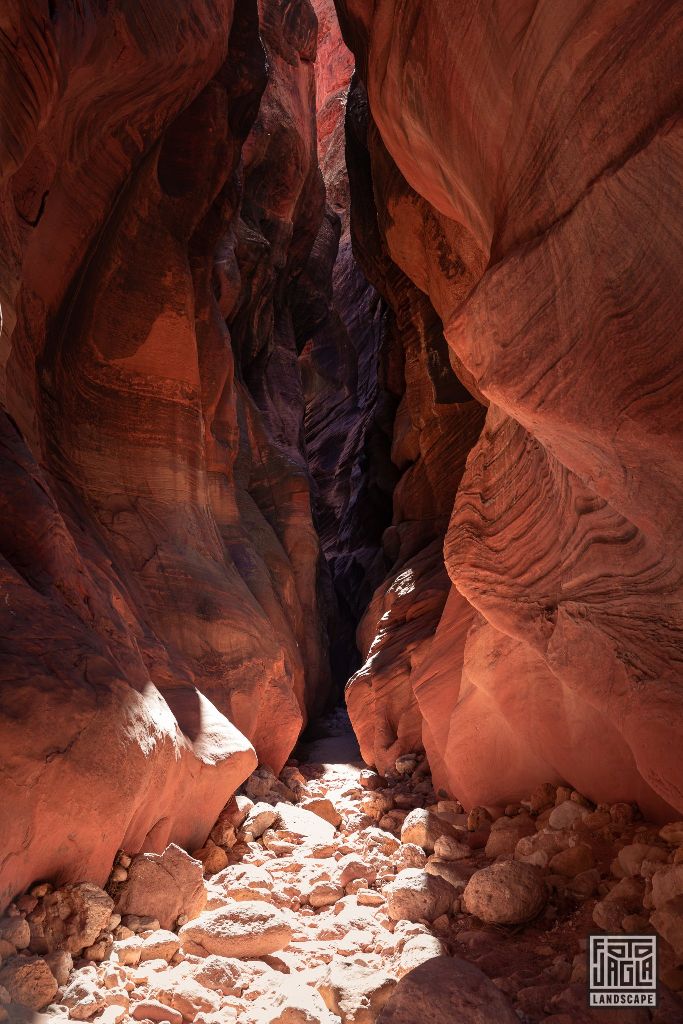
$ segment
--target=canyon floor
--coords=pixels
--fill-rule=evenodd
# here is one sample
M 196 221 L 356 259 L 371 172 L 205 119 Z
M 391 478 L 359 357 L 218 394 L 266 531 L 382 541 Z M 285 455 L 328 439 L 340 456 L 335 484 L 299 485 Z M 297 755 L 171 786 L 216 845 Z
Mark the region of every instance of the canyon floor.
M 683 1002 L 669 987 L 680 988 L 680 972 L 667 964 L 667 941 L 660 942 L 662 984 L 658 1010 L 588 1010 L 586 994 L 586 935 L 599 929 L 624 933 L 648 931 L 652 923 L 675 944 L 683 860 L 683 821 L 660 828 L 642 821 L 634 805 L 593 806 L 577 792 L 546 784 L 494 822 L 482 807 L 465 814 L 457 801 L 439 799 L 423 755 L 403 755 L 384 778 L 363 766 L 345 711 L 338 709 L 277 776 L 259 766 L 221 814 L 205 847 L 191 855 L 172 844 L 162 854 L 118 855 L 105 891 L 87 882 L 58 888 L 42 882 L 11 904 L 0 924 L 0 1020 L 49 1024 L 70 1020 L 112 1024 L 366 1024 L 551 1022 L 555 1024 L 632 1021 L 681 1022 Z

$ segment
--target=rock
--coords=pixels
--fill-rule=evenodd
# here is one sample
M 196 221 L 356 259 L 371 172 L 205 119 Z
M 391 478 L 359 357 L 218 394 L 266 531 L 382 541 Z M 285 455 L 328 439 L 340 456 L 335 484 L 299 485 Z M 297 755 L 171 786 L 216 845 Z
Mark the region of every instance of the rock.
M 23 949 L 29 946 L 31 937 L 31 933 L 29 925 L 25 918 L 19 916 L 15 917 L 6 917 L 0 919 L 0 941 L 10 943 L 17 950 Z
M 260 901 L 246 901 L 207 912 L 182 927 L 179 933 L 182 947 L 185 951 L 200 956 L 215 954 L 228 957 L 249 958 L 264 956 L 284 948 L 291 941 L 292 931 L 286 916 L 271 905 Z
M 242 826 L 254 804 L 250 798 L 243 794 L 236 794 L 231 799 L 219 816 L 231 824 L 237 830 Z
M 401 978 L 427 961 L 445 954 L 446 950 L 442 942 L 437 936 L 430 934 L 420 934 L 408 938 L 405 942 L 401 951 L 396 975 Z
M 551 783 L 542 783 L 534 789 L 529 798 L 529 807 L 532 812 L 537 813 L 546 809 L 546 808 L 555 806 L 557 786 Z
M 33 1010 L 43 1010 L 53 1001 L 58 989 L 58 983 L 45 960 L 37 956 L 20 956 L 11 958 L 0 965 L 0 986 L 4 987 L 12 1000 Z
M 161 929 L 154 932 L 145 938 L 140 949 L 140 956 L 139 961 L 142 962 L 149 960 L 162 959 L 169 962 L 180 948 L 181 943 L 179 937 L 173 932 Z
M 584 844 L 579 844 L 557 853 L 549 860 L 549 871 L 572 878 L 593 868 L 595 863 L 593 853 L 590 847 Z
M 487 419 L 462 468 L 445 437 L 462 439 L 462 421 L 440 422 L 418 353 L 406 346 L 405 389 L 394 422 L 392 447 L 399 499 L 384 545 L 399 556 L 377 589 L 358 631 L 366 662 L 348 687 L 347 699 L 365 758 L 383 769 L 399 752 L 394 737 L 413 746 L 423 735 L 438 787 L 456 793 L 469 804 L 493 805 L 519 798 L 543 781 L 567 777 L 568 784 L 605 801 L 630 793 L 654 808 L 681 797 L 679 766 L 681 697 L 675 664 L 658 665 L 669 640 L 669 593 L 663 580 L 661 606 L 655 608 L 646 582 L 649 565 L 662 559 L 658 539 L 676 522 L 664 546 L 670 551 L 681 538 L 678 495 L 667 486 L 679 467 L 676 447 L 668 450 L 665 470 L 652 468 L 651 416 L 650 406 L 635 413 L 628 443 L 619 425 L 633 371 L 617 364 L 624 333 L 616 324 L 632 290 L 642 295 L 642 276 L 651 278 L 628 326 L 635 343 L 651 323 L 652 309 L 671 326 L 668 273 L 669 239 L 661 238 L 649 273 L 629 262 L 631 287 L 615 292 L 608 266 L 615 251 L 638 253 L 637 229 L 651 219 L 631 183 L 634 172 L 643 196 L 664 191 L 672 220 L 676 191 L 667 180 L 656 186 L 660 155 L 649 151 L 636 169 L 622 167 L 616 182 L 602 177 L 615 155 L 657 125 L 676 101 L 665 69 L 672 43 L 665 35 L 651 51 L 660 81 L 652 82 L 652 62 L 635 45 L 624 55 L 647 98 L 638 112 L 622 109 L 617 91 L 604 88 L 594 105 L 585 106 L 586 84 L 599 89 L 601 61 L 609 61 L 615 33 L 639 33 L 640 12 L 624 7 L 609 25 L 596 14 L 567 30 L 548 13 L 519 30 L 529 46 L 538 46 L 527 72 L 540 87 L 521 95 L 515 73 L 494 87 L 491 66 L 513 68 L 520 41 L 502 12 L 478 11 L 461 37 L 448 29 L 457 5 L 398 0 L 371 6 L 338 0 L 360 73 L 347 106 L 356 137 L 348 152 L 352 194 L 366 216 L 355 221 L 356 250 L 364 268 L 422 337 L 430 337 L 427 318 L 421 318 L 418 290 L 426 294 L 443 328 L 449 358 L 471 394 L 486 399 Z M 639 546 L 622 558 L 607 550 L 580 554 L 573 594 L 586 610 L 581 622 L 565 623 L 566 609 L 549 600 L 566 578 L 566 536 L 580 545 L 584 526 L 573 510 L 593 503 L 592 522 L 638 523 Z M 434 512 L 417 480 L 460 480 L 453 494 L 443 493 L 444 510 L 454 503 L 443 549 L 449 579 L 423 633 L 419 628 L 440 577 L 417 569 L 425 518 Z M 656 358 L 640 350 L 636 380 L 656 378 L 667 388 L 671 355 L 662 348 Z M 566 716 L 551 714 L 571 689 L 571 720 L 581 726 L 582 743 L 566 744 Z M 521 369 L 500 340 L 523 333 L 530 358 Z M 467 104 L 451 95 L 448 68 L 465 68 Z M 614 327 L 595 345 L 595 310 L 610 306 Z M 575 284 L 567 305 L 556 262 L 558 245 Z M 632 598 L 629 616 L 621 613 L 623 591 L 599 589 L 603 579 L 621 580 Z M 609 136 L 601 136 L 585 162 L 585 139 L 596 139 L 607 106 L 613 115 Z M 519 244 L 552 225 L 554 232 L 519 260 Z M 563 169 L 562 188 L 535 189 L 551 170 Z M 522 463 L 529 484 L 523 511 L 514 487 Z M 546 543 L 526 528 L 553 519 L 552 541 Z M 445 278 L 445 252 L 464 266 L 459 280 Z M 595 678 L 620 679 L 618 698 L 609 686 L 596 698 Z M 653 630 L 631 636 L 636 605 Z M 546 370 L 557 358 L 566 372 L 559 386 Z M 576 200 L 598 179 L 603 184 L 578 211 Z M 566 69 L 561 82 L 545 76 L 549 61 Z M 651 741 L 645 743 L 635 722 L 653 721 Z M 594 358 L 597 352 L 605 386 L 597 396 Z M 577 48 L 590 36 L 589 63 L 579 60 Z M 620 623 L 605 640 L 603 614 Z M 509 679 L 523 679 L 524 708 Z M 469 111 L 489 108 L 473 128 Z M 559 219 L 570 208 L 577 215 L 558 229 Z M 658 684 L 643 691 L 643 671 Z M 543 470 L 558 468 L 548 487 Z M 401 664 L 402 644 L 411 654 Z
M 476 967 L 456 957 L 439 956 L 428 960 L 401 979 L 377 1020 L 377 1024 L 415 1024 L 417 1007 L 420 1019 L 435 1024 L 519 1024 L 519 1020 L 508 998 Z
M 259 765 L 245 782 L 244 787 L 245 793 L 254 803 L 265 802 L 269 804 L 276 804 L 280 802 L 295 803 L 296 795 L 282 782 L 274 774 L 266 765 Z
M 357 902 L 359 906 L 365 906 L 376 907 L 383 906 L 387 900 L 383 894 L 368 888 L 360 888 L 356 893 Z
M 224 849 L 216 844 L 213 840 L 209 839 L 203 847 L 193 852 L 192 857 L 202 862 L 204 873 L 210 875 L 215 874 L 227 867 L 229 862 L 228 857 Z
M 116 909 L 123 915 L 154 915 L 162 928 L 169 930 L 174 927 L 178 918 L 185 913 L 191 920 L 200 913 L 206 902 L 207 894 L 203 876 L 203 864 L 172 843 L 161 854 L 149 853 L 140 854 L 132 860 L 127 881 L 122 886 L 117 898 Z
M 212 893 L 218 893 L 221 898 L 225 897 L 229 900 L 251 900 L 257 897 L 270 901 L 272 897 L 272 877 L 265 868 L 250 863 L 239 863 L 230 866 L 213 879 Z M 212 906 L 207 909 L 216 909 Z
M 468 882 L 463 894 L 463 904 L 468 912 L 491 924 L 516 924 L 530 920 L 538 914 L 546 902 L 546 889 L 540 873 L 533 866 L 513 861 L 502 861 L 477 871 Z
M 136 935 L 134 935 L 128 938 L 114 941 L 113 950 L 117 956 L 120 963 L 130 966 L 136 966 L 140 961 L 143 943 L 144 940 Z
M 385 1005 L 396 985 L 396 979 L 385 971 L 379 971 L 347 959 L 340 958 L 333 961 L 324 972 L 317 984 L 317 988 L 329 1010 L 341 1018 L 342 1024 L 375 1024 L 378 1014 Z
M 403 920 L 414 921 L 424 920 L 431 921 L 450 910 L 456 893 L 452 886 L 439 877 L 432 875 L 421 869 L 409 868 L 400 872 L 384 891 L 387 901 L 386 909 L 390 918 L 395 921 Z
M 331 800 L 324 798 L 316 797 L 303 800 L 299 805 L 303 809 L 316 814 L 332 825 L 335 829 L 339 827 L 341 823 L 341 816 Z
M 617 860 L 625 875 L 630 877 L 639 875 L 644 861 L 666 863 L 668 859 L 667 851 L 663 848 L 641 843 L 633 843 L 621 848 L 617 855 Z
M 548 822 L 551 828 L 558 830 L 571 828 L 580 821 L 587 815 L 587 810 L 573 800 L 567 800 L 555 807 L 552 811 L 549 817 Z
M 277 803 L 275 807 L 282 828 L 297 837 L 299 841 L 307 845 L 322 844 L 328 844 L 333 841 L 335 833 L 335 827 L 316 814 L 297 806 L 293 806 L 283 803 Z
M 86 882 L 66 886 L 47 894 L 27 918 L 31 933 L 30 948 L 37 953 L 47 953 L 61 948 L 75 955 L 92 944 L 107 926 L 114 906 L 112 899 L 100 887 Z
M 403 754 L 396 759 L 395 764 L 395 770 L 400 775 L 411 775 L 416 770 L 418 762 L 417 755 L 409 754 Z
M 141 1021 L 164 1022 L 168 1022 L 168 1024 L 183 1024 L 183 1016 L 179 1011 L 157 1000 L 149 999 L 143 999 L 134 1004 L 131 1011 L 131 1017 L 135 1020 Z
M 57 982 L 60 987 L 66 985 L 73 968 L 73 957 L 67 950 L 56 950 L 44 956 L 45 961 L 48 965 Z
M 471 857 L 472 853 L 468 843 L 450 836 L 444 835 L 438 837 L 434 843 L 433 851 L 435 856 L 442 859 L 454 861 L 464 859 Z
M 383 791 L 378 790 L 366 792 L 361 800 L 361 808 L 363 812 L 376 820 L 378 820 L 394 807 L 394 803 L 392 795 Z
M 598 891 L 598 887 L 600 880 L 600 873 L 595 868 L 587 871 L 579 873 L 568 882 L 568 891 L 577 897 L 584 899 L 593 896 Z
M 623 802 L 619 802 L 611 805 L 609 809 L 611 820 L 616 824 L 624 826 L 629 824 L 634 820 L 635 814 L 633 805 Z
M 484 807 L 475 807 L 468 813 L 467 820 L 467 830 L 472 832 L 487 831 L 493 820 L 489 811 Z
M 308 901 L 311 906 L 315 908 L 320 908 L 333 905 L 344 897 L 344 890 L 342 887 L 326 881 L 320 881 L 313 885 L 308 894 Z
M 164 998 L 168 998 L 173 1008 L 182 1014 L 183 1020 L 194 1021 L 198 1013 L 209 1013 L 217 1011 L 220 1007 L 220 997 L 216 992 L 198 983 L 193 977 L 179 977 L 173 980 L 172 988 L 165 990 L 162 994 Z
M 683 821 L 675 821 L 667 824 L 660 829 L 659 834 L 664 841 L 672 845 L 677 846 L 683 845 Z
M 526 815 L 521 814 L 512 818 L 502 817 L 493 823 L 487 838 L 485 849 L 486 856 L 492 859 L 499 856 L 512 856 L 520 839 L 526 836 L 533 835 L 537 829 L 533 820 Z
M 210 839 L 217 845 L 225 849 L 231 849 L 235 844 L 237 840 L 236 829 L 229 816 L 224 813 L 222 813 L 217 820 L 210 834 Z
M 623 931 L 622 921 L 625 917 L 641 910 L 644 896 L 644 885 L 640 879 L 632 878 L 624 878 L 619 881 L 593 909 L 593 921 L 601 928 L 608 932 L 619 933 Z
M 207 988 L 226 996 L 231 995 L 239 995 L 246 985 L 243 964 L 238 960 L 216 955 L 209 955 L 198 963 L 193 970 L 192 975 L 196 982 Z
M 386 781 L 380 776 L 374 772 L 367 770 L 360 771 L 359 780 L 362 787 L 367 790 L 374 790 L 379 789 L 386 785 Z
M 242 825 L 242 831 L 249 834 L 255 839 L 261 837 L 267 828 L 274 824 L 278 819 L 278 814 L 271 804 L 260 802 L 253 805 L 249 811 Z
M 457 892 L 461 892 L 471 876 L 473 871 L 472 867 L 460 861 L 443 860 L 433 856 L 429 860 L 424 868 L 429 874 L 440 877 L 452 885 Z
M 294 979 L 286 979 L 281 976 L 252 1004 L 247 1024 L 258 1024 L 262 1022 L 270 1024 L 337 1024 L 338 1019 L 330 1014 L 318 992 Z
M 658 909 L 665 903 L 683 894 L 683 864 L 676 863 L 672 865 L 663 866 L 652 875 L 652 905 Z
M 102 990 L 95 967 L 86 967 L 74 972 L 61 996 L 61 1002 L 69 1008 L 69 1016 L 76 1020 L 89 1020 L 103 1009 L 107 1002 L 107 990 Z
M 369 880 L 374 880 L 376 873 L 376 869 L 355 854 L 347 854 L 338 861 L 337 866 L 339 872 L 339 884 L 344 887 L 355 879 L 362 878 Z
M 417 845 L 427 852 L 433 852 L 436 840 L 445 836 L 453 839 L 457 839 L 457 834 L 449 824 L 440 818 L 426 810 L 417 807 L 407 816 L 401 829 L 401 843 Z
M 537 866 L 542 868 L 547 866 L 554 855 L 568 848 L 570 833 L 566 832 L 560 832 L 549 828 L 521 838 L 515 848 L 514 858 L 519 861 Z
M 666 940 L 673 949 L 680 961 L 683 961 L 683 894 L 661 904 L 650 916 L 650 922 L 661 936 Z
M 415 867 L 419 868 L 424 867 L 427 861 L 427 856 L 422 848 L 416 844 L 412 843 L 402 844 L 396 856 L 396 862 L 397 872 L 409 867 Z

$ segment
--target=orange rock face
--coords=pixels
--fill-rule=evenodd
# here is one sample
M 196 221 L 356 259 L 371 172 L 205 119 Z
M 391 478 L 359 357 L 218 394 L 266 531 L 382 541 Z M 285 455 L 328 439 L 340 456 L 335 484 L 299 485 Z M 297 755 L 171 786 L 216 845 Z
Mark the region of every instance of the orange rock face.
M 371 656 L 350 691 L 351 710 L 367 758 L 381 765 L 387 753 L 423 738 L 437 782 L 469 804 L 498 804 L 515 799 L 539 781 L 564 779 L 596 800 L 637 799 L 648 814 L 662 818 L 683 807 L 682 733 L 681 488 L 683 481 L 680 309 L 680 123 L 675 119 L 681 20 L 673 5 L 536 5 L 524 2 L 474 10 L 462 0 L 438 3 L 338 0 L 341 24 L 364 80 L 378 137 L 369 132 L 371 172 L 383 240 L 394 263 L 428 296 L 443 325 L 452 367 L 470 391 L 488 405 L 485 425 L 457 487 L 445 544 L 445 563 L 452 585 L 432 639 L 421 641 L 416 665 L 397 679 L 381 660 L 391 641 L 389 593 L 401 586 L 394 569 L 361 630 Z M 450 424 L 443 448 L 451 452 L 460 429 Z M 352 194 L 359 209 L 367 202 L 367 185 Z M 414 495 L 408 504 L 417 520 L 424 515 Z M 422 455 L 436 474 L 445 466 Z
M 307 259 L 322 218 L 323 196 L 316 151 L 314 94 L 315 16 L 307 0 L 298 0 L 287 19 L 278 6 L 249 0 L 52 5 L 32 0 L 3 11 L 3 99 L 0 129 L 0 299 L 3 322 L 0 343 L 0 608 L 3 681 L 0 703 L 2 773 L 0 903 L 38 877 L 104 882 L 116 849 L 161 851 L 170 840 L 192 849 L 199 847 L 230 793 L 261 760 L 279 771 L 308 715 L 325 699 L 328 673 L 318 576 L 321 549 L 313 525 L 301 435 L 303 412 L 288 286 Z

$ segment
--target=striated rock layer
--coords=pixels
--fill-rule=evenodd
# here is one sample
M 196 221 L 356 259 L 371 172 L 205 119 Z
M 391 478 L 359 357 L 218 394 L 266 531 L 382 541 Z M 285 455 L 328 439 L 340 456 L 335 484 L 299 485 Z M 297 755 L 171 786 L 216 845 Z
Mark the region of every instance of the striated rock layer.
M 406 622 L 425 586 L 416 589 L 403 615 L 401 576 L 392 569 L 360 631 L 369 657 L 348 701 L 366 758 L 380 766 L 423 736 L 436 780 L 468 804 L 501 804 L 516 799 L 538 781 L 563 779 L 597 800 L 635 799 L 657 817 L 683 808 L 682 732 L 681 489 L 683 485 L 680 266 L 680 10 L 672 3 L 470 4 L 463 0 L 336 0 L 346 43 L 354 50 L 376 128 L 368 130 L 371 173 L 383 244 L 397 267 L 428 297 L 443 325 L 451 364 L 467 389 L 488 406 L 485 425 L 459 482 L 442 460 L 421 457 L 441 479 L 458 485 L 445 542 L 445 561 L 450 583 L 433 638 L 421 642 L 417 663 L 396 678 L 390 627 L 392 599 Z M 367 180 L 352 201 L 360 212 L 368 207 Z M 448 453 L 461 435 L 450 425 L 442 446 Z
M 317 164 L 314 101 L 315 15 L 307 0 L 284 5 L 248 0 L 59 4 L 12 2 L 0 17 L 3 102 L 0 127 L 0 304 L 0 475 L 1 810 L 0 905 L 36 877 L 104 881 L 116 849 L 160 851 L 170 841 L 198 848 L 231 792 L 261 760 L 279 771 L 307 718 L 325 699 L 328 677 L 324 615 L 319 598 L 320 547 L 313 524 L 302 440 L 303 398 L 297 363 L 290 283 L 303 269 L 323 216 L 323 188 Z

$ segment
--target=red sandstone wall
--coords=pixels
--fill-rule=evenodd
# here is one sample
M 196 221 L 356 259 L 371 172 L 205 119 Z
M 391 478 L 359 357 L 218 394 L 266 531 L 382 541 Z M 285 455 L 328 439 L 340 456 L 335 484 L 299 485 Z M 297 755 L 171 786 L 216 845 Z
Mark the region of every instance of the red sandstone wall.
M 328 675 L 325 634 L 317 597 L 320 548 L 312 522 L 301 434 L 303 410 L 287 285 L 306 260 L 323 214 L 323 193 L 316 158 L 314 103 L 315 16 L 306 0 L 281 8 L 249 1 L 71 3 L 12 2 L 0 15 L 3 104 L 0 116 L 0 296 L 1 506 L 0 523 L 1 767 L 2 771 L 0 901 L 38 877 L 105 879 L 116 849 L 162 848 L 169 839 L 196 848 L 235 787 L 260 758 L 279 770 L 311 709 L 325 699 Z
M 433 639 L 406 686 L 376 665 L 383 646 L 385 597 L 361 631 L 378 650 L 367 668 L 363 699 L 350 699 L 368 758 L 381 764 L 406 707 L 419 705 L 424 739 L 437 780 L 467 803 L 507 803 L 540 781 L 565 779 L 596 800 L 637 799 L 651 816 L 683 809 L 682 729 L 681 498 L 683 466 L 681 410 L 680 209 L 680 11 L 674 3 L 497 3 L 337 0 L 346 40 L 355 53 L 382 146 L 370 142 L 372 180 L 385 243 L 394 262 L 427 294 L 443 322 L 452 364 L 467 387 L 488 405 L 487 421 L 457 490 L 444 550 L 451 589 Z

